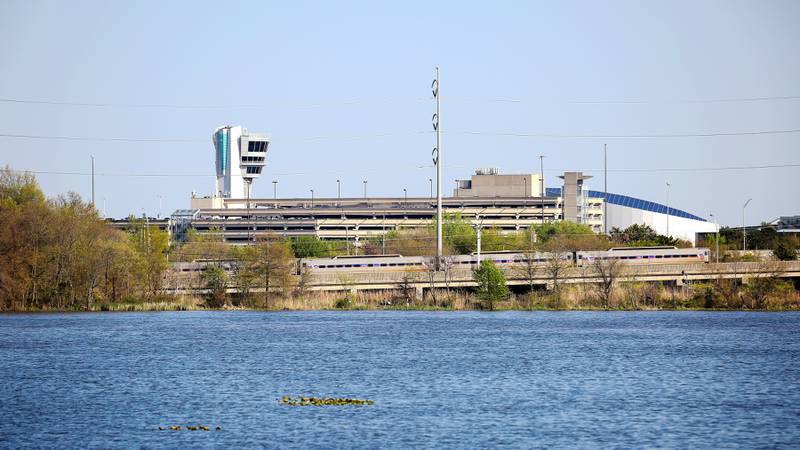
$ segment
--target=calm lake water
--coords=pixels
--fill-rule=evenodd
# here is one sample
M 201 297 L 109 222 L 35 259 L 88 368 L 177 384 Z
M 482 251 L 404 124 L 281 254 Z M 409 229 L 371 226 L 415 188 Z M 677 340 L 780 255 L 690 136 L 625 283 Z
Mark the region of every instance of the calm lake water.
M 683 447 L 799 447 L 800 439 L 800 313 L 631 312 L 383 312 L 198 312 L 0 315 L 0 447 L 372 447 Z M 283 395 L 350 397 L 375 400 L 374 406 L 322 407 L 288 407 L 278 402 Z M 213 431 L 157 431 L 159 426 L 199 424 L 211 426 Z

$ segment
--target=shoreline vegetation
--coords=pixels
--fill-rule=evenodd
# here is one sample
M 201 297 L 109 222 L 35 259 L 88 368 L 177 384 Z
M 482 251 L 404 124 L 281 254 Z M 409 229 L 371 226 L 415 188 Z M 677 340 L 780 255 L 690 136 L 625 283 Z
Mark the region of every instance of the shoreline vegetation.
M 547 264 L 521 263 L 518 269 L 530 285 L 507 287 L 504 273 L 490 261 L 482 261 L 472 274 L 477 288 L 427 288 L 419 299 L 411 282 L 389 291 L 325 292 L 310 290 L 308 272 L 296 273 L 297 259 L 343 255 L 401 254 L 407 256 L 432 255 L 435 247 L 433 227 L 391 230 L 383 236 L 362 240 L 356 248 L 349 242 L 325 241 L 313 236 L 291 238 L 262 234 L 250 245 L 230 245 L 217 233 L 197 234 L 190 230 L 182 242 L 170 242 L 168 233 L 131 216 L 127 230 L 117 230 L 100 217 L 95 207 L 73 193 L 46 200 L 33 175 L 0 168 L 0 312 L 77 311 L 289 310 L 657 310 L 707 309 L 714 310 L 800 310 L 800 280 L 782 280 L 777 274 L 754 278 L 747 283 L 724 279 L 682 286 L 666 283 L 618 282 L 622 267 L 613 262 L 598 262 L 590 269 L 602 276 L 602 282 L 566 284 L 563 278 L 567 267 L 562 256 L 581 250 L 605 250 L 611 247 L 672 246 L 684 247 L 692 244 L 658 234 L 647 226 L 633 225 L 623 230 L 613 229 L 608 236 L 596 234 L 586 225 L 567 222 L 545 223 L 515 233 L 486 228 L 482 234 L 482 251 L 512 250 L 529 256 L 541 251 L 549 255 Z M 444 254 L 469 254 L 476 250 L 476 229 L 458 215 L 446 216 L 443 223 Z M 780 236 L 772 228 L 748 234 L 748 239 L 756 248 L 769 249 L 770 259 L 796 260 L 799 244 L 796 236 Z M 203 272 L 185 283 L 209 293 L 202 296 L 164 294 L 171 280 L 176 287 L 180 276 L 173 263 L 204 262 Z M 735 231 L 720 231 L 720 261 L 759 261 L 759 254 L 737 252 Z M 547 274 L 549 290 L 533 284 L 537 275 Z M 715 252 L 716 242 L 703 243 Z

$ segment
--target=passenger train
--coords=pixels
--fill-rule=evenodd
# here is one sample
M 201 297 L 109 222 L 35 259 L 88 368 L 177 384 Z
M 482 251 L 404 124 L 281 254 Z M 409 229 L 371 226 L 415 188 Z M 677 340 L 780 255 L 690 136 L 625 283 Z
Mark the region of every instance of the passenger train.
M 587 266 L 598 260 L 620 260 L 628 264 L 708 263 L 710 258 L 710 251 L 706 248 L 679 248 L 672 246 L 658 246 L 660 247 L 614 248 L 607 251 L 580 251 L 563 254 L 559 259 L 577 266 Z M 432 257 L 405 257 L 401 255 L 376 255 L 374 256 L 341 256 L 329 258 L 308 258 L 299 260 L 298 271 L 319 272 L 346 271 L 425 271 L 432 262 Z M 525 263 L 527 254 L 514 251 L 481 252 L 480 260 L 490 260 L 499 266 L 504 266 Z M 454 267 L 471 267 L 478 264 L 478 255 L 474 253 L 470 255 L 456 255 L 448 257 L 448 261 Z M 533 255 L 536 264 L 546 264 L 552 257 L 551 253 L 538 252 Z

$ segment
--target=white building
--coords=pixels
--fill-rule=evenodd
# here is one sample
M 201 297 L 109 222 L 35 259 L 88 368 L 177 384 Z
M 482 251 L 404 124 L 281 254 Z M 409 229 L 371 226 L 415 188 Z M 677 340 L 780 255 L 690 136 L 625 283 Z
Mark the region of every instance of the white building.
M 591 198 L 605 199 L 607 210 L 607 225 L 609 233 L 614 228 L 624 229 L 634 224 L 647 225 L 660 234 L 689 241 L 696 245 L 696 233 L 708 233 L 716 231 L 716 225 L 703 218 L 673 207 L 624 195 L 592 190 L 588 190 L 585 195 Z M 560 188 L 547 189 L 549 195 L 560 195 Z
M 266 155 L 270 139 L 268 135 L 251 133 L 246 129 L 240 126 L 224 126 L 216 129 L 212 136 L 215 149 L 216 175 L 214 198 L 223 198 L 244 199 L 248 197 L 251 184 L 254 179 L 259 177 L 266 162 Z

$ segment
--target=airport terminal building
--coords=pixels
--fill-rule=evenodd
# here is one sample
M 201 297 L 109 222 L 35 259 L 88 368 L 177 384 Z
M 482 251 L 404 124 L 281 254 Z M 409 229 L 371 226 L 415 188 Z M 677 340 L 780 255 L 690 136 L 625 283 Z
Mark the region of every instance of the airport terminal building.
M 283 236 L 316 236 L 324 239 L 347 240 L 357 246 L 361 240 L 379 236 L 392 230 L 430 226 L 436 212 L 436 200 L 432 197 L 290 198 L 249 198 L 250 187 L 265 166 L 269 140 L 268 135 L 250 133 L 245 128 L 228 126 L 216 129 L 213 134 L 217 180 L 214 194 L 206 197 L 192 195 L 190 208 L 176 211 L 169 220 L 174 239 L 180 240 L 190 228 L 202 233 L 218 234 L 230 243 L 245 243 L 262 234 L 271 233 Z M 494 227 L 506 232 L 525 230 L 536 224 L 565 220 L 588 225 L 597 233 L 634 224 L 649 225 L 660 233 L 694 242 L 696 234 L 714 231 L 716 226 L 702 218 L 672 207 L 632 197 L 588 189 L 587 180 L 592 178 L 580 172 L 566 172 L 560 177 L 559 187 L 547 187 L 540 174 L 502 174 L 496 169 L 478 169 L 468 180 L 460 180 L 450 196 L 443 198 L 444 214 L 458 214 L 475 226 Z

